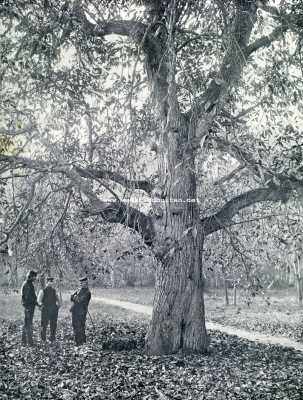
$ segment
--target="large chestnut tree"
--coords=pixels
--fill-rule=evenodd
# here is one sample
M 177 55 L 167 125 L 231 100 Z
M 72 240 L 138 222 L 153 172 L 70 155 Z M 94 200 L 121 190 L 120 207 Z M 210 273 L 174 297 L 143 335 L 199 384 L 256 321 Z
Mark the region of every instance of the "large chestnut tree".
M 159 261 L 152 319 L 146 342 L 147 351 L 152 354 L 168 354 L 178 352 L 205 352 L 208 347 L 208 337 L 205 326 L 202 255 L 205 238 L 220 229 L 225 229 L 242 210 L 263 202 L 287 202 L 294 192 L 300 192 L 302 185 L 302 152 L 297 114 L 301 99 L 300 74 L 303 10 L 302 1 L 282 1 L 278 4 L 255 0 L 146 0 L 138 1 L 72 0 L 5 0 L 0 4 L 1 38 L 1 135 L 22 137 L 23 152 L 17 155 L 0 154 L 1 175 L 23 170 L 32 175 L 28 197 L 21 212 L 27 208 L 35 194 L 35 187 L 41 177 L 56 174 L 86 197 L 80 206 L 87 216 L 101 216 L 107 223 L 119 223 L 137 231 Z M 216 207 L 208 207 L 210 199 L 216 192 L 211 191 L 207 175 L 213 175 L 214 161 L 206 163 L 208 155 L 224 154 L 228 174 L 218 180 L 227 186 Z M 124 125 L 127 133 L 135 137 L 131 145 L 139 150 L 132 160 L 140 169 L 126 167 L 132 158 L 124 156 L 125 142 L 118 140 Z M 118 186 L 150 199 L 150 211 L 123 200 Z M 244 178 L 251 183 L 241 192 L 228 189 L 228 181 Z M 120 100 L 119 91 L 124 100 L 109 124 L 104 123 L 104 113 Z M 81 139 L 75 140 L 76 130 L 89 132 L 85 158 L 81 152 Z M 153 164 L 145 173 L 142 160 L 152 142 Z M 96 189 L 96 184 L 109 191 L 113 198 L 105 200 Z M 286 124 L 288 117 L 273 123 L 288 108 L 291 122 Z M 7 240 L 11 231 L 4 228 L 2 242 Z M 45 153 L 39 153 L 38 139 L 44 145 Z M 32 147 L 26 146 L 25 136 L 31 139 Z M 56 131 L 55 140 L 49 140 L 49 134 Z M 264 118 L 269 116 L 271 121 L 264 125 Z M 121 110 L 128 117 L 121 121 Z

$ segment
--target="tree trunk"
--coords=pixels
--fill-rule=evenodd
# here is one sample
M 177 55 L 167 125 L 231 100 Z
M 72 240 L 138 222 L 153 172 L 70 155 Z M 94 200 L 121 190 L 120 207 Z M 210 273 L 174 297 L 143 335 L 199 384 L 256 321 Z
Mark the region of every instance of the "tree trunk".
M 222 265 L 222 270 L 223 278 L 224 288 L 225 304 L 227 306 L 229 305 L 229 301 L 228 288 L 228 281 L 226 277 L 226 271 L 224 265 Z
M 302 280 L 301 271 L 301 257 L 299 256 L 295 256 L 295 258 L 293 262 L 293 266 L 294 274 L 296 282 L 297 294 L 298 302 L 301 306 L 303 299 Z
M 234 284 L 233 291 L 233 305 L 236 306 L 237 306 L 237 289 L 236 284 Z
M 301 306 L 302 304 L 303 299 L 302 286 L 302 279 L 299 274 L 296 274 L 296 278 L 297 294 L 298 302 Z
M 205 352 L 208 347 L 208 337 L 206 332 L 205 323 L 203 290 L 204 280 L 202 270 L 202 247 L 204 241 L 196 195 L 195 157 L 188 145 L 188 137 L 192 134 L 192 130 L 183 118 L 176 115 L 170 120 L 175 125 L 168 130 L 164 132 L 161 139 L 159 167 L 161 194 L 158 193 L 157 206 L 161 208 L 161 218 L 157 217 L 154 222 L 158 246 L 155 252 L 161 262 L 156 272 L 156 280 L 155 295 L 152 319 L 146 343 L 147 351 L 151 354 L 171 354 L 181 350 L 185 352 Z
M 198 115 L 194 114 L 189 118 L 181 113 L 177 98 L 175 75 L 176 71 L 176 54 L 173 41 L 175 16 L 173 8 L 164 47 L 163 58 L 159 64 L 159 70 L 153 76 L 153 93 L 156 100 L 156 111 L 158 118 L 160 134 L 158 146 L 158 186 L 152 195 L 152 203 L 155 211 L 154 216 L 154 227 L 156 234 L 153 244 L 155 254 L 160 262 L 156 272 L 156 282 L 154 303 L 152 319 L 146 342 L 146 350 L 151 354 L 171 354 L 180 351 L 201 353 L 207 350 L 209 342 L 205 324 L 204 299 L 203 295 L 204 281 L 202 270 L 202 251 L 204 239 L 200 218 L 199 207 L 197 203 L 195 153 L 194 143 L 197 136 L 197 121 Z M 203 130 L 200 125 L 199 134 Z
M 9 261 L 8 264 L 10 271 L 10 286 L 14 288 L 18 288 L 19 287 L 18 270 L 18 265 L 16 261 L 16 260 L 13 259 L 10 263 Z
M 224 279 L 224 285 L 225 301 L 225 305 L 228 306 L 229 304 L 229 300 L 228 287 L 228 283 L 227 279 Z
M 204 284 L 201 261 L 201 246 L 197 242 L 199 234 L 196 239 L 192 238 L 187 238 L 186 243 L 178 253 L 167 262 L 158 267 L 157 274 L 152 320 L 146 343 L 147 351 L 151 354 L 170 354 L 175 353 L 181 350 L 185 352 L 206 352 L 209 342 L 205 325 L 205 319 L 203 289 Z

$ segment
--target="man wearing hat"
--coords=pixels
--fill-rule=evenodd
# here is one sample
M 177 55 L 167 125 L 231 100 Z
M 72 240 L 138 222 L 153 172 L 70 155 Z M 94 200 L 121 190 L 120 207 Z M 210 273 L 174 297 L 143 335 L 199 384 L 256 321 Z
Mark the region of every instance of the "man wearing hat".
M 23 284 L 21 289 L 22 303 L 24 310 L 24 323 L 22 331 L 22 344 L 26 346 L 26 345 L 33 346 L 33 318 L 34 314 L 35 306 L 38 305 L 34 285 L 35 280 L 36 282 L 37 272 L 32 270 L 31 270 L 26 274 L 26 279 Z
M 53 287 L 54 277 L 47 277 L 46 282 L 46 287 L 39 292 L 38 299 L 38 303 L 41 307 L 41 340 L 45 342 L 46 340 L 46 332 L 49 323 L 50 325 L 50 341 L 54 342 L 56 338 L 56 334 L 58 314 L 58 310 L 60 306 L 60 301 L 55 288 Z
M 88 310 L 88 305 L 90 301 L 91 297 L 91 293 L 88 287 L 88 281 L 87 276 L 79 279 L 80 284 L 80 288 L 76 292 L 72 294 L 71 299 L 73 303 L 70 310 L 72 314 L 72 323 L 74 334 L 75 342 L 77 346 L 84 344 L 86 341 L 85 329 L 86 317 Z

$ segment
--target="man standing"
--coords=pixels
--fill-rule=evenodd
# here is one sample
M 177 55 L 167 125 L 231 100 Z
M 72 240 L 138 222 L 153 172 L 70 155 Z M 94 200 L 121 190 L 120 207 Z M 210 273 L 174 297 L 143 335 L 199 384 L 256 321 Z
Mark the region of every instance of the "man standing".
M 26 279 L 23 284 L 21 289 L 22 303 L 24 310 L 24 323 L 22 331 L 22 343 L 24 346 L 28 345 L 33 347 L 33 318 L 34 314 L 35 306 L 38 305 L 34 285 L 38 273 L 32 270 L 27 273 Z
M 91 298 L 91 294 L 88 288 L 88 281 L 87 277 L 79 278 L 80 284 L 80 288 L 76 292 L 72 294 L 71 299 L 73 304 L 70 310 L 72 314 L 72 323 L 74 334 L 75 342 L 77 346 L 84 344 L 86 341 L 85 329 L 86 317 L 88 310 L 88 305 Z
M 56 338 L 56 334 L 58 314 L 58 310 L 60 306 L 59 298 L 55 289 L 53 285 L 54 278 L 48 276 L 45 288 L 39 292 L 38 299 L 38 303 L 41 307 L 41 340 L 45 342 L 46 340 L 46 332 L 49 323 L 50 325 L 50 340 L 53 344 Z

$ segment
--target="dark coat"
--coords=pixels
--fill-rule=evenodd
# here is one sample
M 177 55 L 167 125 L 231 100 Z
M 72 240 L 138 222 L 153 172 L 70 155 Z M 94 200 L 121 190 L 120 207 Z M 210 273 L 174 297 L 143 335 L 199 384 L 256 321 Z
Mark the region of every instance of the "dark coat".
M 38 305 L 37 302 L 37 297 L 36 295 L 34 286 L 32 281 L 30 280 L 26 280 L 23 284 L 21 290 L 22 301 L 22 305 L 26 308 L 35 308 L 36 305 Z
M 42 311 L 44 311 L 50 314 L 57 314 L 58 312 L 58 308 L 57 304 L 59 301 L 56 290 L 54 288 L 47 286 L 47 287 L 43 289 L 43 296 L 41 302 L 42 307 Z
M 88 288 L 80 288 L 82 289 L 78 289 L 75 293 L 73 293 L 71 297 L 71 302 L 72 300 L 73 304 L 71 308 L 71 312 L 74 314 L 81 315 L 86 315 L 88 310 L 88 305 L 90 301 L 91 297 L 91 293 Z

